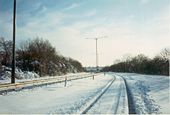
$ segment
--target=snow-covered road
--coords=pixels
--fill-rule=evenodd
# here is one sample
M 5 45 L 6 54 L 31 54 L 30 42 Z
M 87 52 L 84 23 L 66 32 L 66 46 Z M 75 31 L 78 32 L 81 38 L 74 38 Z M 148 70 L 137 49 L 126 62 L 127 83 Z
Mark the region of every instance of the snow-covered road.
M 128 114 L 128 104 L 126 88 L 125 84 L 123 79 L 119 76 L 114 75 L 115 79 L 114 81 L 104 94 L 101 96 L 87 112 L 89 114 Z
M 59 83 L 35 88 L 31 89 L 25 89 L 20 91 L 14 92 L 10 92 L 6 94 L 0 95 L 0 114 L 31 114 L 29 113 L 38 114 L 46 114 L 50 113 L 65 114 L 79 113 L 98 114 L 102 113 L 103 114 L 112 114 L 116 113 L 121 114 L 128 114 L 131 108 L 133 108 L 135 113 L 141 114 L 152 113 L 170 113 L 169 107 L 170 105 L 170 93 L 169 82 L 170 78 L 165 76 L 161 76 L 145 75 L 129 73 L 108 73 L 105 75 L 101 74 L 96 76 L 95 77 L 94 81 L 92 77 L 70 81 L 67 83 L 67 87 L 64 87 L 64 83 Z
M 16 114 L 23 113 L 21 114 L 30 113 L 78 113 L 81 109 L 88 101 L 92 99 L 103 90 L 114 77 L 113 76 L 108 74 L 104 76 L 103 74 L 101 75 L 96 76 L 94 80 L 91 78 L 86 78 L 72 81 L 68 82 L 67 87 L 64 87 L 64 83 L 61 83 L 39 87 L 31 89 L 27 89 L 17 92 L 10 92 L 6 94 L 2 95 L 0 95 L 0 113 L 18 113 Z M 109 101 L 104 104 L 109 103 L 109 108 L 111 109 L 115 107 L 111 104 L 112 102 L 108 100 L 105 100 L 106 97 L 110 95 L 110 99 L 113 101 L 114 99 L 111 98 L 111 96 L 116 96 L 120 95 L 124 96 L 124 92 L 122 93 L 118 93 L 119 89 L 125 86 L 121 85 L 120 85 L 122 81 L 120 78 L 116 78 L 116 80 L 106 92 L 107 94 L 99 100 L 105 101 Z M 100 106 L 102 110 L 100 112 L 105 113 L 104 107 Z M 107 110 L 108 113 L 113 112 L 116 110 L 112 111 L 108 111 L 108 108 Z M 122 103 L 120 99 L 120 103 L 124 104 Z M 115 88 L 112 86 L 116 86 Z

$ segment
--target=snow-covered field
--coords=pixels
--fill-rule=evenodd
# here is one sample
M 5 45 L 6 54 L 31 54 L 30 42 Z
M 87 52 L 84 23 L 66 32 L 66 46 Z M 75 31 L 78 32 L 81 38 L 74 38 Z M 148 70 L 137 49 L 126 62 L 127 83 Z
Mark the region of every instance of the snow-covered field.
M 126 80 L 130 90 L 131 90 L 132 95 L 134 103 L 134 106 L 136 113 L 140 114 L 151 113 L 157 113 L 166 114 L 170 114 L 170 108 L 169 110 L 170 104 L 170 77 L 166 76 L 150 75 L 144 75 L 132 73 L 116 73 L 119 75 L 123 76 Z
M 135 112 L 139 114 L 152 113 L 160 113 L 164 114 L 166 113 L 170 113 L 170 111 L 168 108 L 170 105 L 170 92 L 169 84 L 170 78 L 165 76 L 145 75 L 130 73 L 109 73 L 105 75 L 103 74 L 97 75 L 93 81 L 92 77 L 70 81 L 67 83 L 67 87 L 64 87 L 64 83 L 59 83 L 51 85 L 44 86 L 31 89 L 25 89 L 20 91 L 14 92 L 10 92 L 6 94 L 0 95 L 0 114 L 26 114 L 33 113 L 42 114 L 55 113 L 59 114 L 68 113 L 79 113 L 87 107 L 92 105 L 86 113 L 91 114 L 101 114 L 99 113 L 106 114 L 108 113 L 115 114 L 113 113 L 126 114 L 129 112 L 128 103 L 128 99 L 127 101 L 128 96 L 132 97 L 133 105 L 131 105 L 135 108 Z M 125 89 L 127 89 L 124 78 L 126 82 L 130 91 L 130 93 Z

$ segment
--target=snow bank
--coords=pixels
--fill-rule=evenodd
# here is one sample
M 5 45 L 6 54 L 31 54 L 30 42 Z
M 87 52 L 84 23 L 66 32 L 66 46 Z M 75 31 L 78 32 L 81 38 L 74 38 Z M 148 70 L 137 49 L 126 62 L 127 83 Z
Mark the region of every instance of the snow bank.
M 169 114 L 170 112 L 170 108 L 169 110 L 170 104 L 170 86 L 169 84 L 170 78 L 166 76 L 150 75 L 144 75 L 132 73 L 117 73 L 125 78 L 132 93 L 133 99 L 135 106 L 137 115 L 138 114 L 154 113 L 163 114 Z
M 28 71 L 22 71 L 22 70 L 18 68 L 17 67 L 15 72 L 16 74 L 16 82 L 31 80 L 38 79 L 46 79 L 50 77 L 50 78 L 53 77 L 57 77 L 55 76 L 48 76 L 40 77 L 37 73 Z M 0 83 L 9 83 L 11 80 L 11 68 L 6 67 L 4 66 L 1 73 L 0 74 Z M 88 74 L 84 72 L 79 72 L 81 73 L 67 73 L 66 75 L 70 76 L 75 75 L 79 75 Z M 62 76 L 64 76 L 63 74 Z
M 24 71 L 26 72 L 21 71 L 21 69 L 16 68 L 16 72 L 15 70 L 16 76 L 16 80 L 31 79 L 35 78 L 39 78 L 40 76 L 34 72 Z M 5 83 L 10 81 L 11 77 L 11 68 L 5 67 L 3 67 L 3 70 L 0 74 L 0 83 Z

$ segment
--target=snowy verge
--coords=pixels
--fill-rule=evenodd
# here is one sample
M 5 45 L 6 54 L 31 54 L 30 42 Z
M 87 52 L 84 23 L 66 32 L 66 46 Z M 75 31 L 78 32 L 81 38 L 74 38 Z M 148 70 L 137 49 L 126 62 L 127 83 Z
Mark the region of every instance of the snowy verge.
M 131 73 L 116 73 L 122 76 L 126 80 L 132 95 L 134 105 L 136 113 L 139 114 L 154 114 L 152 113 L 161 114 L 169 114 L 170 112 L 170 111 L 168 107 L 170 106 L 170 87 L 169 82 L 170 84 L 170 78 L 166 76 L 152 75 L 146 75 Z

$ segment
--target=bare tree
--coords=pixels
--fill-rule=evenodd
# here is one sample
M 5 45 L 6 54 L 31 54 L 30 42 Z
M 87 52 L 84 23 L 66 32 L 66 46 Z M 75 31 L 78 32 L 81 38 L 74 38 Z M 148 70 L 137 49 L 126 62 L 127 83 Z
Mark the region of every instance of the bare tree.
M 160 54 L 161 56 L 164 60 L 170 60 L 170 49 L 168 48 L 166 48 L 162 50 Z
M 1 64 L 7 66 L 11 65 L 11 62 L 12 58 L 11 60 L 12 48 L 12 41 L 5 41 L 5 40 L 2 36 L 0 39 L 0 50 L 1 60 Z

